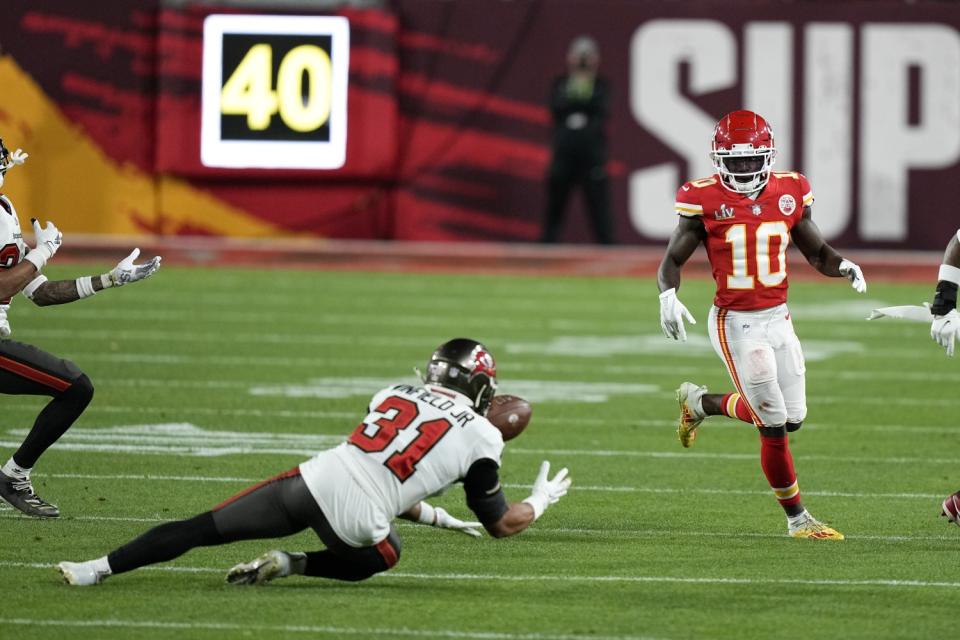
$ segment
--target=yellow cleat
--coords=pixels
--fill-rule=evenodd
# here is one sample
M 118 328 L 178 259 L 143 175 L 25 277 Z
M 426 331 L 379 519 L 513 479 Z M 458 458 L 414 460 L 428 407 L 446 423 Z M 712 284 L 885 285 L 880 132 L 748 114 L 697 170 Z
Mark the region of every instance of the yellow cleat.
M 676 396 L 681 412 L 677 430 L 678 438 L 683 448 L 690 448 L 696 438 L 696 430 L 707 416 L 700 407 L 700 400 L 707 390 L 705 386 L 699 386 L 689 382 L 683 382 L 676 392 Z
M 796 528 L 791 528 L 789 532 L 790 536 L 799 539 L 828 540 L 844 540 L 844 535 L 827 525 L 811 518 L 809 521 L 805 522 Z

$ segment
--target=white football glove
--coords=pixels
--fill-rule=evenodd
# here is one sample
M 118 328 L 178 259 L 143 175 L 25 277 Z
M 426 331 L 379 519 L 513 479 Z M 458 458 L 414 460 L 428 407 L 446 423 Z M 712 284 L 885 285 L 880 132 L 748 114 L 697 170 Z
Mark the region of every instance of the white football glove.
M 161 264 L 161 256 L 156 256 L 143 264 L 137 265 L 133 263 L 140 254 L 139 248 L 135 248 L 130 255 L 118 263 L 116 267 L 109 272 L 101 276 L 102 287 L 107 288 L 115 286 L 119 287 L 131 282 L 135 282 L 149 277 L 159 269 Z
M 859 293 L 866 293 L 867 286 L 862 271 L 858 265 L 844 258 L 839 265 L 839 271 L 841 275 L 845 277 L 851 282 L 851 286 Z
M 535 521 L 541 516 L 548 506 L 555 503 L 566 494 L 571 484 L 567 468 L 561 469 L 552 479 L 548 479 L 551 464 L 547 461 L 543 461 L 529 497 L 523 500 L 533 508 Z
M 33 263 L 39 272 L 46 263 L 57 251 L 60 247 L 62 242 L 62 234 L 52 221 L 48 221 L 46 227 L 41 229 L 39 222 L 35 219 L 31 219 L 36 241 L 36 245 L 33 249 L 29 251 L 24 259 Z
M 945 348 L 947 356 L 954 356 L 955 339 L 960 328 L 960 316 L 956 309 L 952 309 L 948 314 L 941 316 L 935 316 L 932 322 L 930 332 L 932 339 L 941 346 Z
M 7 169 L 24 164 L 29 155 L 18 148 L 10 155 L 6 167 Z
M 480 538 L 482 535 L 480 529 L 483 525 L 479 522 L 475 522 L 463 521 L 451 515 L 442 508 L 435 506 L 435 521 L 433 526 L 441 528 L 456 530 L 472 537 Z
M 671 288 L 659 294 L 660 304 L 660 319 L 663 332 L 666 337 L 686 341 L 687 336 L 684 324 L 684 319 L 694 325 L 696 321 L 688 310 L 677 298 L 675 289 Z

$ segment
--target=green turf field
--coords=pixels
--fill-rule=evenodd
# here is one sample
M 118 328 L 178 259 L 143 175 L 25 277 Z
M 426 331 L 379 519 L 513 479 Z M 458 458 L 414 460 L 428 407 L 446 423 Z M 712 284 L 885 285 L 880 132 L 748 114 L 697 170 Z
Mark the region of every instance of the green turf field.
M 693 450 L 682 450 L 676 440 L 674 388 L 685 379 L 728 391 L 726 372 L 708 344 L 705 325 L 713 283 L 687 281 L 680 296 L 699 321 L 686 345 L 672 344 L 660 334 L 656 290 L 651 280 L 519 278 L 165 268 L 152 280 L 64 307 L 39 309 L 19 297 L 10 315 L 15 337 L 77 361 L 98 387 L 92 404 L 70 433 L 41 460 L 35 475 L 38 493 L 61 506 L 63 518 L 37 522 L 0 509 L 0 567 L 3 573 L 2 638 L 458 638 L 488 640 L 568 638 L 944 638 L 956 632 L 951 608 L 960 592 L 956 563 L 960 533 L 938 517 L 940 499 L 960 487 L 956 426 L 958 365 L 932 343 L 925 325 L 861 320 L 872 306 L 929 300 L 932 287 L 875 284 L 860 297 L 842 279 L 793 284 L 790 307 L 807 356 L 808 420 L 791 441 L 806 507 L 847 535 L 844 542 L 798 541 L 785 537 L 785 521 L 760 471 L 755 430 L 721 417 L 707 421 Z M 255 481 L 291 467 L 352 431 L 370 394 L 391 380 L 409 378 L 439 342 L 461 335 L 485 341 L 497 358 L 502 391 L 530 397 L 536 410 L 530 428 L 505 450 L 503 475 L 511 499 L 523 499 L 542 459 L 571 468 L 572 492 L 524 534 L 507 540 L 473 539 L 453 532 L 402 523 L 403 557 L 394 571 L 355 585 L 293 577 L 262 588 L 235 588 L 222 582 L 226 569 L 269 548 L 310 549 L 318 544 L 311 533 L 278 542 L 252 542 L 191 552 L 173 563 L 118 576 L 95 588 L 67 588 L 51 565 L 99 556 L 156 523 L 201 512 Z M 5 460 L 43 403 L 41 398 L 4 397 L 0 455 Z M 435 503 L 466 517 L 461 488 L 455 487 Z M 54 277 L 78 272 L 53 268 Z

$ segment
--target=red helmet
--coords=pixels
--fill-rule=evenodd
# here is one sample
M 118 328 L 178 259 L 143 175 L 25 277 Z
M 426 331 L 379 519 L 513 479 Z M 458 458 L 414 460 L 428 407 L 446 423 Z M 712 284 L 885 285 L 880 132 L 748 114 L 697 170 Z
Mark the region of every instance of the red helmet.
M 751 193 L 762 189 L 769 179 L 770 171 L 776 156 L 776 151 L 772 129 L 763 117 L 754 112 L 746 110 L 737 110 L 726 115 L 716 124 L 710 157 L 724 187 L 738 193 Z

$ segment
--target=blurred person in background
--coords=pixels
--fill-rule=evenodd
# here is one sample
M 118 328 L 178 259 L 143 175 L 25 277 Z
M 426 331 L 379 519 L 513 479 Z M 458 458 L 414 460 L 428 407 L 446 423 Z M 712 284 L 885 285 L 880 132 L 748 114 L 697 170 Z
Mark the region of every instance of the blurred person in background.
M 36 245 L 31 248 L 25 244 L 16 210 L 10 198 L 0 192 L 0 394 L 50 396 L 50 400 L 37 416 L 32 427 L 18 448 L 0 468 L 0 498 L 26 515 L 41 518 L 57 518 L 60 514 L 58 507 L 37 495 L 31 482 L 31 471 L 41 455 L 61 437 L 84 411 L 92 398 L 94 389 L 90 380 L 75 363 L 46 352 L 34 346 L 10 339 L 11 329 L 7 316 L 13 295 L 21 293 L 38 306 L 59 305 L 90 297 L 107 288 L 117 287 L 147 278 L 159 269 L 162 258 L 156 257 L 142 264 L 133 264 L 140 252 L 136 249 L 110 271 L 101 275 L 62 280 L 49 280 L 40 272 L 61 246 L 62 234 L 51 221 L 43 229 L 36 219 L 31 219 Z M 0 189 L 9 170 L 24 164 L 29 155 L 18 148 L 11 154 L 0 139 Z
M 541 242 L 555 244 L 560 236 L 565 210 L 572 187 L 582 185 L 596 240 L 602 244 L 613 244 L 612 224 L 609 209 L 609 182 L 605 166 L 607 157 L 604 127 L 609 114 L 609 86 L 607 80 L 598 74 L 600 58 L 596 41 L 588 36 L 578 36 L 570 45 L 567 58 L 568 72 L 553 81 L 550 97 L 550 108 L 553 120 L 552 157 L 547 176 L 547 204 Z

